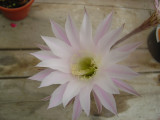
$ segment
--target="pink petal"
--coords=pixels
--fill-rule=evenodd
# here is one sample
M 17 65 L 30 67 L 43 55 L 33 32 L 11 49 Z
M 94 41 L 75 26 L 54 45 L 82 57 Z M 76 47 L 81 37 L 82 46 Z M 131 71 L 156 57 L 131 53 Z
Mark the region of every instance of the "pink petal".
M 95 93 L 93 92 L 94 99 L 98 110 L 98 113 L 101 113 L 102 109 L 102 105 L 99 99 Z
M 57 38 L 61 40 L 62 40 L 69 45 L 70 45 L 70 43 L 64 30 L 61 26 L 53 21 L 50 20 L 52 28 L 52 30 Z
M 111 12 L 99 25 L 96 31 L 96 33 L 94 39 L 95 43 L 99 43 L 98 42 L 108 31 L 111 25 L 112 19 L 112 14 L 114 13 Z
M 85 112 L 87 115 L 88 116 L 89 116 L 90 110 L 90 95 L 92 88 L 88 86 L 84 88 L 81 90 L 79 97 L 80 95 L 80 101 L 82 108 Z
M 46 51 L 40 51 L 32 53 L 31 54 L 41 60 L 45 60 L 53 58 L 57 58 L 57 56 L 55 56 L 52 52 L 48 51 L 44 50 Z
M 112 31 L 108 33 L 102 38 L 99 40 L 98 45 L 97 47 L 103 51 L 109 51 L 113 44 L 114 45 L 119 39 L 118 38 L 121 33 L 124 26 L 123 24 L 122 26 L 117 29 Z
M 93 48 L 92 32 L 92 26 L 87 12 L 85 8 L 85 12 L 83 20 L 81 27 L 80 34 L 80 41 L 82 45 L 85 49 L 89 49 L 88 48 L 90 49 Z M 91 47 L 88 47 L 89 46 Z
M 76 96 L 75 99 L 73 109 L 72 120 L 77 120 L 80 115 L 82 111 L 82 109 L 80 103 L 79 96 Z
M 51 96 L 48 96 L 44 98 L 40 100 L 45 101 L 46 101 L 50 100 Z
M 62 103 L 62 101 L 63 95 L 67 85 L 67 83 L 66 83 L 62 85 L 61 85 L 55 90 L 51 96 L 50 102 L 48 108 L 48 109 L 53 107 L 57 106 Z
M 11 23 L 10 25 L 13 29 L 14 28 L 17 26 L 15 23 Z
M 57 56 L 62 58 L 70 56 L 72 53 L 71 47 L 64 42 L 53 37 L 42 36 L 42 38 L 49 47 L 53 53 Z
M 51 73 L 46 77 L 45 78 L 42 82 L 40 86 L 40 87 L 44 87 L 49 86 L 55 84 L 63 84 L 69 81 L 71 78 L 69 74 L 64 73 L 57 71 L 55 71 Z
M 116 103 L 114 98 L 113 95 L 109 94 L 101 89 L 101 88 L 95 85 L 93 89 L 95 93 L 99 99 L 101 103 L 104 107 L 110 111 L 115 114 L 117 114 Z
M 79 48 L 79 33 L 74 22 L 72 20 L 70 16 L 68 16 L 66 21 L 65 28 L 67 35 L 68 38 L 72 46 L 72 47 L 77 48 Z
M 71 72 L 70 69 L 69 62 L 68 64 L 67 60 L 61 59 L 53 59 L 55 58 L 47 60 L 40 62 L 41 63 L 37 64 L 37 67 L 46 67 L 56 70 L 66 73 L 70 73 Z
M 94 84 L 100 87 L 105 91 L 108 93 L 113 94 L 119 94 L 119 91 L 111 79 L 105 74 L 101 74 L 101 78 L 100 76 L 99 79 L 97 81 L 96 80 Z
M 122 90 L 128 93 L 139 96 L 139 95 L 135 90 L 135 89 L 126 83 L 120 80 L 114 79 L 112 79 L 113 81 L 116 85 L 118 87 Z
M 72 80 L 72 81 L 68 83 L 70 84 L 68 84 L 64 94 L 63 97 L 63 106 L 65 107 L 72 98 L 79 94 L 80 91 L 83 86 L 84 85 L 80 84 L 82 83 L 76 80 Z
M 128 44 L 121 47 L 117 48 L 113 50 L 111 50 L 110 55 L 110 57 L 109 57 L 112 63 L 116 63 L 119 62 L 128 57 L 128 55 L 132 52 L 139 46 L 143 43 L 142 42 L 138 42 L 136 43 Z
M 40 72 L 29 78 L 29 79 L 34 80 L 41 81 L 52 72 L 55 70 L 50 69 L 46 69 L 44 70 L 43 70 Z
M 39 44 L 37 45 L 41 50 L 45 50 L 49 51 L 50 50 L 48 46 Z
M 129 80 L 127 79 L 132 79 L 132 78 L 137 76 L 139 74 L 133 71 L 133 70 L 126 66 L 115 64 L 117 65 L 113 65 L 109 66 L 108 67 L 106 71 L 109 76 L 115 78 Z
M 124 45 L 113 50 L 124 52 L 130 51 L 131 53 L 133 51 L 143 43 L 144 42 L 134 42 L 136 43 L 132 43 Z
M 156 7 L 157 6 L 159 6 L 159 4 L 158 0 L 155 0 Z

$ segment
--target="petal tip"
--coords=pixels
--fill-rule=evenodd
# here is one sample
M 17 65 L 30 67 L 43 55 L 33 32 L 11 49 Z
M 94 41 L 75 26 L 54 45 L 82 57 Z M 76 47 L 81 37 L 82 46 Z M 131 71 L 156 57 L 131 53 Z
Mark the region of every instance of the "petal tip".
M 28 79 L 33 80 L 34 80 L 33 76 L 29 77 L 28 78 Z
M 88 14 L 86 7 L 84 5 L 84 11 L 87 16 Z

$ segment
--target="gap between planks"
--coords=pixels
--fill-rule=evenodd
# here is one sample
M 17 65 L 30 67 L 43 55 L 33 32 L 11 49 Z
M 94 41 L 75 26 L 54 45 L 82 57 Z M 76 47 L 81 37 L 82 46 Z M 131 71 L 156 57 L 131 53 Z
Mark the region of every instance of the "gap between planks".
M 32 76 L 13 76 L 11 77 L 0 77 L 0 80 L 8 80 L 13 79 L 11 80 L 18 79 L 27 79 Z M 138 75 L 151 74 L 160 74 L 160 71 L 151 71 L 147 72 L 136 72 L 140 74 Z
M 40 50 L 40 48 L 0 48 L 0 52 L 3 51 L 27 51 Z M 137 48 L 137 50 L 148 50 L 148 48 Z
M 92 4 L 94 5 L 90 4 L 84 4 L 80 3 L 82 4 L 71 3 L 73 4 L 69 3 L 57 3 L 43 2 L 35 2 L 36 5 L 37 3 L 40 4 L 54 4 L 67 5 L 84 5 L 84 7 L 87 6 L 95 6 L 96 7 L 97 6 L 102 7 L 115 8 L 129 9 L 133 9 L 134 11 L 134 9 L 138 10 L 136 9 L 141 10 L 148 10 L 153 12 L 154 10 L 150 8 L 146 9 L 148 8 L 136 8 L 124 7 L 120 6 L 106 5 L 96 5 Z
M 152 10 L 154 9 L 153 5 L 154 7 L 154 0 L 145 0 L 145 4 L 143 0 L 139 1 L 141 0 L 137 1 L 127 0 L 128 1 L 122 0 L 123 1 L 119 0 L 121 1 L 107 0 L 109 1 L 101 0 L 76 0 L 78 1 L 74 0 L 35 0 L 35 3 L 50 4 L 56 4 L 71 5 L 78 5 L 91 6 L 95 6 L 110 7 L 122 8 L 131 9 L 137 9 L 148 10 Z

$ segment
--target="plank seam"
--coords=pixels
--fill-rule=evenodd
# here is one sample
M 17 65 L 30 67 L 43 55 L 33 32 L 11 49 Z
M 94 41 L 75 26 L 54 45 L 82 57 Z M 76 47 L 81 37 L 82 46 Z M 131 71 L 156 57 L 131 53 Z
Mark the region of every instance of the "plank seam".
M 29 51 L 32 50 L 30 51 L 35 50 L 41 50 L 38 48 L 0 48 L 0 52 L 3 51 Z M 135 50 L 148 50 L 148 48 L 138 48 Z
M 132 9 L 136 10 L 134 9 L 138 10 L 136 9 L 140 10 L 144 10 L 155 11 L 153 9 L 141 8 L 135 8 L 123 7 L 119 6 L 105 5 L 95 5 L 89 4 L 85 3 L 87 4 L 80 3 L 82 4 L 70 3 L 71 4 L 67 3 L 57 3 L 43 2 L 35 2 L 34 4 L 38 3 L 39 4 L 56 4 L 69 5 L 79 5 L 92 6 L 97 6 L 104 7 L 117 8 L 130 9 Z
M 14 79 L 26 79 L 32 76 L 14 76 L 12 77 L 0 77 L 0 80 L 6 80 L 9 79 L 7 80 Z M 159 74 L 160 72 L 160 71 L 147 71 L 145 72 L 137 72 L 141 75 L 146 74 Z

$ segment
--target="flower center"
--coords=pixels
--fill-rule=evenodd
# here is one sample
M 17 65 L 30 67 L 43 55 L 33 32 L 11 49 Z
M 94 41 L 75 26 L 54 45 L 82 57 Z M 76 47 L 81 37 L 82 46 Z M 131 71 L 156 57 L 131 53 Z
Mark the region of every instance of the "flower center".
M 82 79 L 88 79 L 94 76 L 97 70 L 97 66 L 96 63 L 93 58 L 89 57 L 86 57 L 82 58 L 82 59 L 78 61 L 78 63 L 72 65 L 72 74 Z

